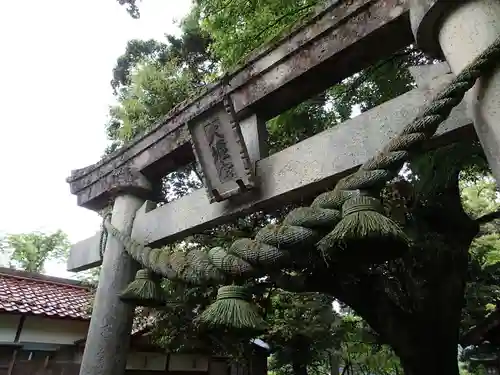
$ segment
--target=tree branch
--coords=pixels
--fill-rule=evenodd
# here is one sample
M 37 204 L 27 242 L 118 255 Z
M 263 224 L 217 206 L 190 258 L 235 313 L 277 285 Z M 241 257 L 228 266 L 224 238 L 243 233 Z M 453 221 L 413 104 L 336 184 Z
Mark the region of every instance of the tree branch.
M 402 50 L 393 54 L 389 57 L 376 63 L 376 64 L 369 66 L 350 82 L 346 91 L 340 94 L 333 98 L 338 100 L 340 96 L 351 98 L 356 90 L 358 88 L 365 82 L 366 82 L 371 74 L 373 74 L 384 66 L 399 58 L 410 55 L 411 53 L 415 51 L 415 47 L 410 47 L 412 48 Z
M 345 375 L 349 368 L 350 368 L 351 364 L 349 360 L 348 360 L 344 367 L 341 375 Z
M 475 220 L 477 224 L 482 225 L 486 224 L 494 220 L 499 219 L 500 219 L 500 210 L 497 210 L 499 211 L 492 212 L 479 217 Z
M 295 13 L 301 12 L 310 8 L 317 5 L 316 3 L 311 3 L 313 4 L 307 4 L 304 6 L 300 7 L 297 9 L 292 9 L 290 12 L 283 14 L 258 32 L 255 36 L 254 34 L 254 39 L 257 39 L 261 37 L 265 32 L 269 30 L 280 22 L 287 17 L 292 15 Z

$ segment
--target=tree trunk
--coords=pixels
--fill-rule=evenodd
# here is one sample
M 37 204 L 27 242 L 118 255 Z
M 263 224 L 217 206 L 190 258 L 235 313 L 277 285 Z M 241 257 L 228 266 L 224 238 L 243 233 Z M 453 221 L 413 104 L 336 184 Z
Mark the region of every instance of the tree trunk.
M 327 272 L 310 276 L 308 282 L 316 286 L 316 290 L 334 295 L 354 309 L 378 333 L 381 343 L 390 345 L 400 359 L 405 375 L 459 375 L 457 355 L 458 335 L 461 317 L 461 310 L 464 304 L 464 293 L 468 264 L 468 252 L 471 241 L 478 232 L 479 226 L 464 213 L 460 200 L 457 174 L 433 196 L 427 196 L 424 204 L 418 206 L 413 212 L 413 221 L 408 223 L 407 229 L 411 231 L 414 242 L 403 258 L 367 269 L 338 270 L 333 274 Z
M 305 364 L 294 361 L 292 364 L 293 371 L 294 375 L 308 375 L 307 368 L 307 367 Z
M 458 363 L 455 357 L 454 362 L 431 361 L 427 361 L 422 363 L 403 364 L 403 370 L 405 375 L 459 375 Z
M 329 353 L 330 373 L 332 375 L 339 375 L 339 357 L 337 354 L 333 353 Z
M 435 342 L 428 342 L 426 348 L 422 350 L 418 350 L 409 355 L 400 355 L 401 362 L 405 375 L 458 375 L 459 373 L 457 354 L 457 346 L 455 342 Z
M 294 375 L 308 375 L 307 364 L 310 363 L 311 357 L 311 344 L 310 339 L 299 334 L 293 336 L 289 343 L 289 346 L 292 351 L 291 355 L 292 367 Z

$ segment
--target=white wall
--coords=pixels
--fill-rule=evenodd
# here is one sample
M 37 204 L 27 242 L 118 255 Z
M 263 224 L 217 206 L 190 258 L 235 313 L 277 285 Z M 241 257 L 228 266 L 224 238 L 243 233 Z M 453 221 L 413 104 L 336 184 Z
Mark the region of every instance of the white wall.
M 89 323 L 88 321 L 53 319 L 36 316 L 27 316 L 20 337 L 19 342 L 42 343 L 64 345 L 71 345 L 75 343 L 75 341 L 85 338 L 88 329 Z
M 16 333 L 21 317 L 20 315 L 10 314 L 0 314 L 0 342 L 14 342 L 15 337 Z
M 205 356 L 196 355 L 180 354 L 172 354 L 169 359 L 169 363 L 168 370 L 171 371 L 208 371 L 209 358 Z
M 228 364 L 226 361 L 222 361 L 218 360 L 220 361 L 211 361 L 210 365 L 209 374 L 210 375 L 226 375 L 227 373 L 228 368 Z
M 54 319 L 36 316 L 27 316 L 24 323 L 19 340 L 20 343 L 63 345 L 72 345 L 78 340 L 85 338 L 90 323 L 85 321 Z M 127 362 L 127 369 L 158 371 L 164 371 L 167 366 L 167 355 L 162 353 L 156 353 L 136 352 L 129 354 Z M 173 371 L 209 371 L 209 356 L 192 355 L 185 354 L 171 354 L 168 360 L 168 370 Z M 0 342 L 14 342 L 15 336 L 21 316 L 14 314 L 0 314 Z M 226 372 L 222 370 L 226 365 L 222 363 L 212 362 L 210 371 L 210 375 L 219 375 Z M 81 352 L 74 361 L 81 363 Z
M 130 370 L 140 370 L 161 371 L 165 371 L 167 363 L 167 355 L 160 353 L 147 353 L 137 352 L 135 353 L 129 353 L 126 368 Z

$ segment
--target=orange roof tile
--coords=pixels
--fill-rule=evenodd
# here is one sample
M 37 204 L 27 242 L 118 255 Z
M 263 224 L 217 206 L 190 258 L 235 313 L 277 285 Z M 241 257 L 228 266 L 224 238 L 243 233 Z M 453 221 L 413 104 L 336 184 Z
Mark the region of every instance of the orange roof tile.
M 27 314 L 32 314 L 49 317 L 90 320 L 90 314 L 88 314 L 88 304 L 92 298 L 90 286 L 75 280 L 52 277 L 44 275 L 0 267 L 0 312 Z M 141 333 L 146 330 L 154 323 L 155 316 L 148 313 L 145 317 L 142 308 L 137 307 L 133 325 L 132 334 Z
M 6 269 L 0 269 L 0 311 L 16 313 L 25 313 L 53 317 L 77 319 L 89 319 L 88 306 L 91 297 L 91 293 L 88 286 L 69 280 L 48 277 L 25 272 Z

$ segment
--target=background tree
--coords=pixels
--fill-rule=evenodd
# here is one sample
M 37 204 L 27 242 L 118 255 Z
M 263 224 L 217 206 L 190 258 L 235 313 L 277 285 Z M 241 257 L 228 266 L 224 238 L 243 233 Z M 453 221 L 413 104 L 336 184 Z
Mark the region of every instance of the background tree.
M 327 351 L 334 346 L 333 328 L 338 318 L 332 307 L 333 297 L 314 293 L 306 293 L 298 295 L 283 291 L 276 291 L 271 296 L 271 305 L 266 317 L 270 327 L 263 339 L 274 349 L 270 368 L 278 374 L 285 374 L 304 375 L 308 374 L 308 368 L 315 368 L 319 362 L 325 358 Z
M 499 282 L 500 252 L 500 243 L 499 222 L 496 218 L 491 223 L 488 219 L 499 217 L 500 203 L 496 186 L 492 176 L 479 174 L 473 176 L 462 183 L 463 187 L 462 194 L 464 206 L 467 212 L 472 216 L 484 221 L 479 234 L 473 242 L 470 249 L 469 278 L 466 287 L 465 299 L 466 303 L 463 310 L 462 319 L 461 333 L 467 332 L 470 328 L 484 319 L 486 315 L 496 309 L 500 296 Z M 470 360 L 475 357 L 498 355 L 499 348 L 489 345 L 479 345 L 481 346 L 464 348 L 459 357 L 463 363 L 462 368 L 464 373 L 478 375 L 487 374 L 483 364 Z
M 340 325 L 341 339 L 339 352 L 345 375 L 358 374 L 369 375 L 367 374 L 388 375 L 395 375 L 402 374 L 402 369 L 399 360 L 389 346 L 380 344 L 377 334 L 358 316 L 350 312 L 344 315 Z
M 469 266 L 469 278 L 466 289 L 466 305 L 463 312 L 462 331 L 466 331 L 496 307 L 496 302 L 500 300 L 500 267 L 500 233 L 498 229 L 498 220 L 483 224 L 479 236 L 472 242 L 470 250 L 471 258 Z M 497 212 L 500 208 L 500 203 L 494 180 L 490 174 L 472 182 L 468 181 L 463 182 L 462 196 L 465 209 L 472 217 L 480 218 L 492 212 Z
M 20 234 L 12 234 L 6 235 L 2 242 L 0 249 L 8 254 L 10 266 L 30 272 L 41 273 L 44 271 L 44 266 L 47 261 L 52 261 L 63 262 L 67 260 L 70 244 L 66 234 L 59 230 L 51 234 L 35 232 Z

